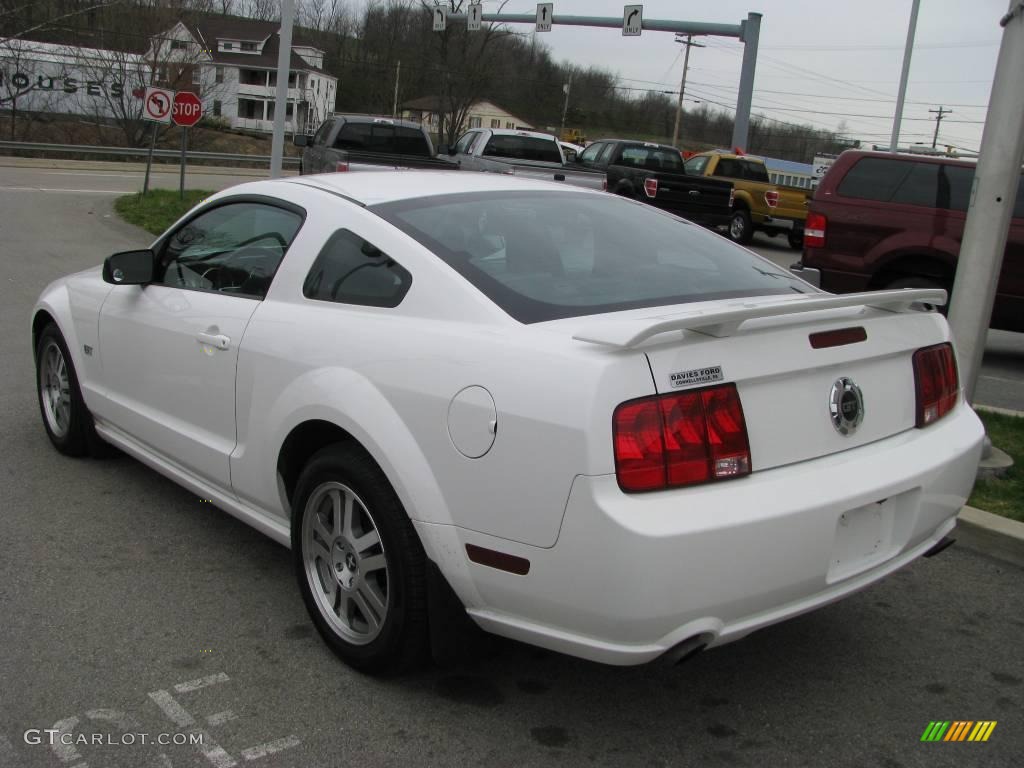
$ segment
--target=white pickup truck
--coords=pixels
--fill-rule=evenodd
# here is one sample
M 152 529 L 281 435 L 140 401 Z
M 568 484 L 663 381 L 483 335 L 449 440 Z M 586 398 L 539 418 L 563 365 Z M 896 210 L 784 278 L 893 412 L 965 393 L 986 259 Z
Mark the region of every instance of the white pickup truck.
M 568 168 L 557 139 L 550 134 L 514 129 L 488 129 L 476 128 L 465 132 L 453 146 L 442 144 L 439 148 L 439 157 L 450 161 L 463 170 L 469 170 L 501 173 L 548 181 L 554 181 L 592 189 L 605 189 L 605 173 Z

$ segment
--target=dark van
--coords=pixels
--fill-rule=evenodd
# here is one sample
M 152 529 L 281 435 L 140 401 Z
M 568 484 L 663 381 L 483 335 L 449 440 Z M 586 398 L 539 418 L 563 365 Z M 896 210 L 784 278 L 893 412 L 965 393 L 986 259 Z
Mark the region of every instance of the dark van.
M 833 293 L 904 287 L 952 287 L 972 188 L 975 163 L 948 158 L 847 150 L 832 165 L 809 202 L 802 261 L 792 267 L 795 273 Z M 1024 176 L 1018 191 L 990 327 L 1024 333 Z

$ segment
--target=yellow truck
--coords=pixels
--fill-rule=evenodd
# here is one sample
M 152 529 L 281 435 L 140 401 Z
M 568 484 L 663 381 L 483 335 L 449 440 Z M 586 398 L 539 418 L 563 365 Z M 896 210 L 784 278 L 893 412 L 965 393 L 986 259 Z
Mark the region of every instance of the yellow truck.
M 685 162 L 687 174 L 720 178 L 734 183 L 734 204 L 728 229 L 729 237 L 737 243 L 748 244 L 757 230 L 773 236 L 785 233 L 791 248 L 801 249 L 806 215 L 806 193 L 798 188 L 777 186 L 771 183 L 764 160 L 750 156 L 711 151 L 694 155 Z

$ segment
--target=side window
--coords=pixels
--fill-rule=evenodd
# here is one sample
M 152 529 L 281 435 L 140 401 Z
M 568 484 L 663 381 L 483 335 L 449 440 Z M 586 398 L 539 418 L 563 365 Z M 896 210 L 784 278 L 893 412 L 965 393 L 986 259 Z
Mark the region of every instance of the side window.
M 698 156 L 690 159 L 685 163 L 685 169 L 688 174 L 695 175 L 703 175 L 708 163 L 709 159 L 707 156 Z
M 939 175 L 939 206 L 945 208 L 958 211 L 966 211 L 969 205 L 974 176 L 974 168 L 950 165 L 941 165 Z M 1022 201 L 1018 195 L 1017 209 L 1019 212 Z
M 644 167 L 647 159 L 648 153 L 643 147 L 635 146 L 628 146 L 623 149 L 619 161 L 621 164 L 636 167 Z
M 606 145 L 602 143 L 595 143 L 588 147 L 579 155 L 578 160 L 581 164 L 591 165 L 595 163 L 600 152 L 604 149 Z
M 740 162 L 734 159 L 726 158 L 719 158 L 718 162 L 713 172 L 713 176 L 718 177 L 739 178 L 743 178 L 743 170 Z
M 321 145 L 325 144 L 332 125 L 333 121 L 329 120 L 324 122 L 315 134 L 314 143 L 317 145 Z
M 759 163 L 750 161 L 743 161 L 742 166 L 744 175 L 743 178 L 754 181 L 769 183 L 769 178 L 766 167 L 763 163 Z M 788 177 L 787 185 L 792 184 L 792 177 Z
M 880 201 L 889 201 L 913 167 L 914 162 L 867 157 L 858 160 L 841 181 L 837 189 L 838 196 Z
M 612 162 L 612 154 L 615 150 L 616 145 L 613 143 L 606 143 L 597 160 L 599 165 L 606 165 Z
M 372 244 L 348 230 L 341 229 L 331 236 L 315 260 L 303 284 L 303 293 L 307 298 L 331 302 L 379 307 L 397 307 L 410 287 L 412 279 L 408 271 Z
M 156 281 L 169 286 L 197 290 L 215 291 L 258 298 L 264 297 L 284 255 L 302 223 L 302 218 L 293 211 L 261 203 L 240 202 L 225 204 L 201 213 L 171 235 L 163 248 Z
M 454 148 L 456 153 L 461 154 L 466 154 L 476 138 L 479 134 L 478 132 L 472 131 L 462 135 L 456 143 Z
M 934 163 L 913 163 L 912 169 L 906 176 L 892 197 L 891 202 L 931 207 L 936 207 L 939 194 L 939 165 Z M 943 207 L 948 207 L 949 195 L 948 185 L 944 185 Z

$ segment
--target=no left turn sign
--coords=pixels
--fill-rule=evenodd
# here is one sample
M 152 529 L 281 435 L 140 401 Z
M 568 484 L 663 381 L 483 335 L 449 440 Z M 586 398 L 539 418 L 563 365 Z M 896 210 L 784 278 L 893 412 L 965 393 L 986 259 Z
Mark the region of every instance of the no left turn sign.
M 146 87 L 143 103 L 143 119 L 166 124 L 171 123 L 172 111 L 176 92 L 170 90 L 152 87 Z

